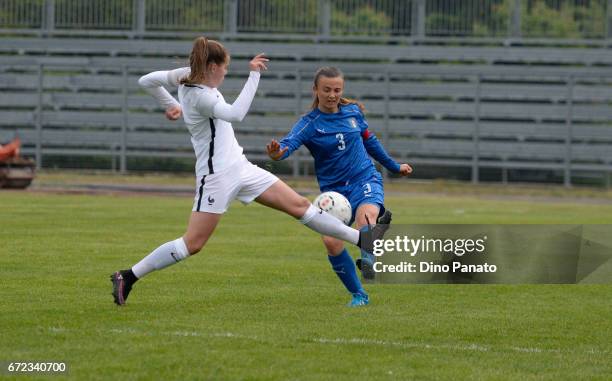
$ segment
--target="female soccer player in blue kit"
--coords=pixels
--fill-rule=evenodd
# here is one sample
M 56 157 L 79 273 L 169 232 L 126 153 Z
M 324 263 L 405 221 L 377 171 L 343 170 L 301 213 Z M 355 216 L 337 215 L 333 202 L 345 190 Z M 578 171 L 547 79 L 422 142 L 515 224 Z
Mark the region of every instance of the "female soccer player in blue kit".
M 364 106 L 358 102 L 343 98 L 344 80 L 342 72 L 335 67 L 321 67 L 315 74 L 314 78 L 312 110 L 301 118 L 294 126 L 290 133 L 280 141 L 272 140 L 266 147 L 269 156 L 274 160 L 283 160 L 302 145 L 307 146 L 315 161 L 315 169 L 321 192 L 334 191 L 343 194 L 350 202 L 353 212 L 351 224 L 355 221 L 357 228 L 362 228 L 372 222 L 388 225 L 391 221 L 391 214 L 384 206 L 384 195 L 382 178 L 369 156 L 375 159 L 391 172 L 405 177 L 413 171 L 409 164 L 399 164 L 388 155 L 374 134 L 369 131 L 367 122 L 363 114 Z M 368 305 L 369 299 L 359 280 L 352 259 L 345 248 L 343 242 L 335 238 L 323 235 L 323 241 L 328 253 L 328 257 L 333 269 L 352 296 L 351 306 Z M 373 267 L 374 257 L 362 249 L 361 258 L 356 261 L 365 279 L 374 279 Z

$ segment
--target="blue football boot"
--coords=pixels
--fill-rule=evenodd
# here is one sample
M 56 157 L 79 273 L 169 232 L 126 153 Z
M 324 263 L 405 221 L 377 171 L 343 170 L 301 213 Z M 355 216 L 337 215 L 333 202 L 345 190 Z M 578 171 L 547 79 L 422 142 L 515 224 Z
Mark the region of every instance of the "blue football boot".
M 352 293 L 352 298 L 351 302 L 347 305 L 350 307 L 356 307 L 365 306 L 369 304 L 369 298 L 367 294 L 363 293 L 354 293 L 353 295 Z

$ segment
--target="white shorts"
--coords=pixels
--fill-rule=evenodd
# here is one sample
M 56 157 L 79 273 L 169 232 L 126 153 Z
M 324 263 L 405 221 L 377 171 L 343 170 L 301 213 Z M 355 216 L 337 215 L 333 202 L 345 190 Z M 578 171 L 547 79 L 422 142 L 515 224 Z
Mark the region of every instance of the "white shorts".
M 237 199 L 246 205 L 251 202 L 260 195 L 272 185 L 279 180 L 276 176 L 244 159 L 221 172 L 203 176 L 197 177 L 196 182 L 196 193 L 193 207 L 193 211 L 222 214 L 226 211 L 233 200 Z

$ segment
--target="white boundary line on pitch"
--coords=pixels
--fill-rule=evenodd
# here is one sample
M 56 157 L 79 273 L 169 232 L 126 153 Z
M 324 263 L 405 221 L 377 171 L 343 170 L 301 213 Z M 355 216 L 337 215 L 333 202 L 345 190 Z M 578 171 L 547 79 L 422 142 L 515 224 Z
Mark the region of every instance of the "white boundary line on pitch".
M 462 345 L 442 344 L 434 344 L 402 342 L 381 340 L 356 338 L 348 339 L 333 339 L 319 338 L 314 341 L 325 344 L 352 345 L 369 345 L 390 346 L 402 348 L 419 349 L 465 351 L 490 352 L 500 352 L 509 351 L 533 353 L 561 353 L 562 351 L 558 349 L 551 349 L 529 348 L 520 347 L 498 348 L 494 348 L 489 346 L 477 344 Z M 606 353 L 604 352 L 591 350 L 593 351 L 587 353 Z
M 509 352 L 532 353 L 562 353 L 573 354 L 580 353 L 576 351 L 555 349 L 544 349 L 533 347 L 495 347 L 477 344 L 462 345 L 414 343 L 408 342 L 358 338 L 337 338 L 333 339 L 326 338 L 302 339 L 305 343 L 313 343 L 333 345 L 372 345 L 412 349 L 443 350 L 485 352 Z M 159 336 L 198 337 L 220 338 L 243 339 L 264 342 L 270 341 L 256 336 L 239 334 L 228 332 L 209 332 L 211 333 L 192 331 L 163 331 L 158 334 L 136 329 L 130 328 L 126 329 L 95 330 L 101 333 L 126 334 L 135 334 L 147 336 Z M 609 351 L 592 348 L 581 353 L 596 355 L 604 355 L 609 353 Z M 53 333 L 63 333 L 77 330 L 58 327 L 49 327 L 49 331 Z

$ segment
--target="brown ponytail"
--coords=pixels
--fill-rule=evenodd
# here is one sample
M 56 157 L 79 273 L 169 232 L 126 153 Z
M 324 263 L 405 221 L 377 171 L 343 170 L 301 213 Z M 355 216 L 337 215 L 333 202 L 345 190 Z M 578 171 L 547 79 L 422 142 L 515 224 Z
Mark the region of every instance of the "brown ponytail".
M 214 40 L 209 40 L 205 37 L 199 37 L 195 39 L 192 50 L 189 57 L 189 65 L 191 69 L 190 75 L 180 80 L 180 84 L 186 85 L 193 85 L 203 83 L 210 64 L 214 63 L 218 65 L 221 65 L 229 63 L 229 54 L 223 45 Z
M 314 87 L 317 87 L 320 77 L 334 78 L 339 77 L 343 79 L 345 78 L 341 70 L 335 67 L 321 67 L 315 72 L 314 79 Z M 365 108 L 364 104 L 356 100 L 348 98 L 341 97 L 339 103 L 341 105 L 356 104 L 363 113 L 365 113 Z M 313 97 L 313 102 L 311 106 L 311 110 L 317 108 L 319 103 L 318 98 L 315 93 Z

